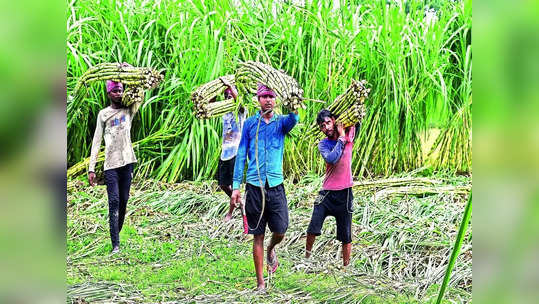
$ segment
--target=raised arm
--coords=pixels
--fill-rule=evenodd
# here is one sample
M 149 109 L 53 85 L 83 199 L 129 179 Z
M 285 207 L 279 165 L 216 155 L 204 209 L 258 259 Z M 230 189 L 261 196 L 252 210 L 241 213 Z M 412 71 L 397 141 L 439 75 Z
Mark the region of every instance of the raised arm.
M 130 106 L 129 106 L 131 117 L 132 120 L 134 116 L 138 111 L 140 107 L 144 101 L 145 94 L 144 89 L 141 89 L 140 93 L 142 96 L 141 101 L 139 102 L 135 102 Z M 130 64 L 126 62 L 124 62 L 119 65 L 123 68 L 132 68 L 134 67 Z M 124 89 L 125 91 L 125 86 Z
M 140 102 L 134 102 L 130 107 L 131 119 L 133 119 L 135 115 L 138 111 L 140 107 L 144 101 L 144 98 L 142 98 Z M 145 92 L 143 90 L 141 94 L 145 94 Z
M 320 141 L 318 145 L 319 150 L 322 156 L 327 163 L 332 164 L 336 164 L 340 159 L 343 153 L 345 144 L 345 139 L 344 139 L 340 137 L 337 141 L 337 142 L 333 148 L 328 147 L 325 141 Z
M 297 114 L 297 110 L 296 112 L 291 112 L 283 119 L 282 126 L 282 130 L 284 134 L 286 134 L 291 131 L 292 128 L 297 124 L 299 120 L 299 115 Z

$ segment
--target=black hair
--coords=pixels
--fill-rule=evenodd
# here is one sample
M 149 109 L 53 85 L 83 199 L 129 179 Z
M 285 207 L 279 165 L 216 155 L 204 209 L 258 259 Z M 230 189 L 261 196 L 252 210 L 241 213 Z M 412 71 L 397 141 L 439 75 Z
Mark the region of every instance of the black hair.
M 324 122 L 326 117 L 332 118 L 336 118 L 336 115 L 335 115 L 328 110 L 327 109 L 323 109 L 317 114 L 316 123 L 317 121 L 317 125 L 319 125 L 323 122 Z

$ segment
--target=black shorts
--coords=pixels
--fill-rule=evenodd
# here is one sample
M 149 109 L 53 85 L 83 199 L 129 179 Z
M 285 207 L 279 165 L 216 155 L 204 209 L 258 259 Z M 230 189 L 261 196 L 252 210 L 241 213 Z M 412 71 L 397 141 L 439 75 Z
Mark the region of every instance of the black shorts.
M 220 159 L 218 165 L 217 176 L 217 180 L 219 185 L 232 185 L 233 183 L 233 178 L 235 161 L 235 157 L 232 158 L 232 159 L 224 161 Z
M 245 206 L 246 215 L 249 227 L 248 233 L 256 235 L 265 234 L 266 224 L 267 224 L 271 232 L 282 234 L 286 232 L 289 222 L 288 207 L 283 184 L 270 188 L 268 184 L 266 184 L 265 191 L 265 205 L 263 217 L 260 218 L 262 203 L 262 196 L 260 187 L 246 183 Z
M 337 233 L 337 239 L 343 243 L 349 243 L 352 241 L 351 236 L 351 228 L 353 205 L 353 195 L 351 187 L 350 188 L 337 191 L 325 190 L 320 191 L 314 206 L 311 220 L 308 228 L 307 233 L 316 235 L 320 235 L 324 220 L 329 215 L 336 217 Z

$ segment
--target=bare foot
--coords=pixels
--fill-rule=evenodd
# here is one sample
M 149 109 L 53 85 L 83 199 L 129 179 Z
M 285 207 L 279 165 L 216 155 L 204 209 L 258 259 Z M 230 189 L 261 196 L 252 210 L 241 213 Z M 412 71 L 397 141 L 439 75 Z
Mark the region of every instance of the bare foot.
M 279 265 L 277 257 L 275 251 L 275 249 L 273 249 L 267 256 L 267 260 L 268 272 L 273 273 L 276 271 Z
M 265 284 L 259 284 L 256 289 L 256 292 L 261 293 L 265 293 L 266 291 Z
M 232 217 L 232 214 L 231 213 L 227 213 L 225 216 L 224 221 L 225 223 L 230 221 Z

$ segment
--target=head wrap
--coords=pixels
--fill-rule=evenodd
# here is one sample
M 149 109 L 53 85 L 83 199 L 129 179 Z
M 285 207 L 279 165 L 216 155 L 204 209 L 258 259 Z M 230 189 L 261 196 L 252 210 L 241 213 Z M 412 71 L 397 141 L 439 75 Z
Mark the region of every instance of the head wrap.
M 225 96 L 228 92 L 228 94 L 232 95 L 233 98 L 236 98 L 238 94 L 237 93 L 236 88 L 235 90 L 234 86 L 228 86 L 225 90 L 224 92 Z
M 263 96 L 265 95 L 269 95 L 275 98 L 276 96 L 275 92 L 268 87 L 263 84 L 259 83 L 258 86 L 257 93 L 257 97 Z
M 106 83 L 106 89 L 107 93 L 111 92 L 113 89 L 118 88 L 122 89 L 123 91 L 123 84 L 120 82 L 116 82 L 111 80 L 107 80 Z

